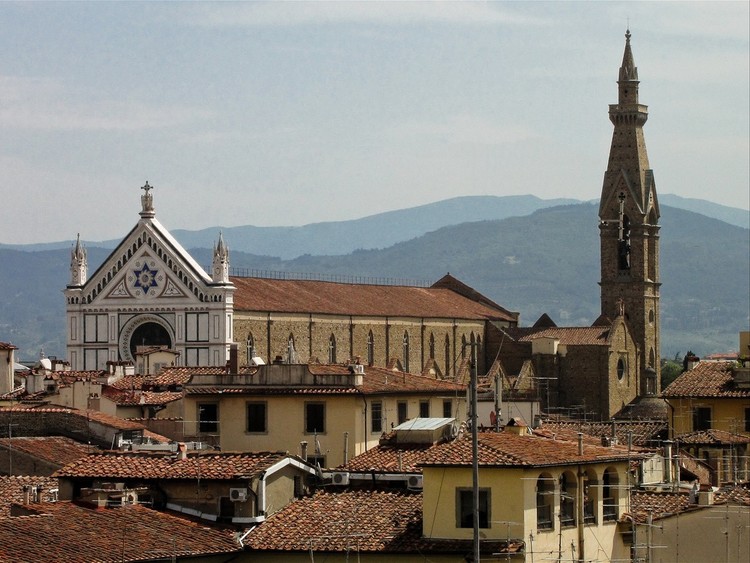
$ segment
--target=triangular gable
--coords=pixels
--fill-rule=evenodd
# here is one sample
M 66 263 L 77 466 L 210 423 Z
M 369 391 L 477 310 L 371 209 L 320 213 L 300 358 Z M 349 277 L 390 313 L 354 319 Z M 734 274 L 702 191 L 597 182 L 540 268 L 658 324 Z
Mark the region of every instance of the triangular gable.
M 187 252 L 154 218 L 147 221 L 141 220 L 120 243 L 82 287 L 83 300 L 87 303 L 103 299 L 134 299 L 167 297 L 172 298 L 188 298 L 195 301 L 202 301 L 212 282 L 208 275 Z
M 635 191 L 636 187 L 631 182 L 626 171 L 622 169 L 615 180 L 612 184 L 613 188 L 609 189 L 609 193 L 600 201 L 599 216 L 601 217 L 606 214 L 607 210 L 612 209 L 619 209 L 619 202 L 616 201 L 620 192 L 624 192 L 628 194 L 632 200 L 636 205 L 636 210 L 642 215 L 644 215 L 644 201 L 642 201 L 643 195 Z M 617 217 L 605 217 L 605 220 L 611 221 L 617 219 Z

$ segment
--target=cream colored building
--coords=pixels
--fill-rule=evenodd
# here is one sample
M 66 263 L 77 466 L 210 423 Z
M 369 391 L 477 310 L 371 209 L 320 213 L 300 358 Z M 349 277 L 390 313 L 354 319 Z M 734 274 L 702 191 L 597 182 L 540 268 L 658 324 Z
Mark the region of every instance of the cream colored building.
M 9 343 L 0 342 L 0 395 L 4 395 L 11 392 L 14 388 L 14 367 L 15 363 L 14 358 L 14 351 L 18 348 Z
M 463 420 L 466 416 L 466 387 L 459 384 L 382 368 L 315 364 L 305 365 L 278 364 L 248 369 L 237 375 L 221 374 L 195 375 L 184 386 L 184 426 L 185 438 L 218 445 L 223 450 L 249 451 L 271 449 L 296 453 L 325 467 L 334 467 L 378 444 L 382 435 L 403 421 L 418 417 L 448 417 Z
M 515 539 L 526 541 L 525 561 L 557 560 L 608 561 L 628 558 L 628 552 L 622 541 L 618 521 L 628 511 L 629 461 L 633 458 L 626 448 L 616 446 L 608 447 L 538 437 L 531 434 L 526 426 L 507 426 L 502 433 L 479 434 L 480 535 L 485 540 Z M 473 535 L 471 441 L 466 438 L 434 447 L 422 463 L 423 483 L 423 537 L 433 539 L 441 538 L 470 539 Z

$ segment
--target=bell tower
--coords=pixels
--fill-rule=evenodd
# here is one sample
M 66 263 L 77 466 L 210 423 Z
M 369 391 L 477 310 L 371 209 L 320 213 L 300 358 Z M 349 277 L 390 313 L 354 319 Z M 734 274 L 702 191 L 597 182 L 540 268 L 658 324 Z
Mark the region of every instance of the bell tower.
M 637 362 L 636 371 L 639 375 L 639 395 L 652 395 L 660 392 L 659 297 L 659 209 L 653 172 L 649 165 L 643 129 L 648 117 L 647 106 L 639 103 L 638 92 L 639 84 L 637 68 L 634 63 L 630 42 L 631 34 L 627 29 L 625 49 L 618 79 L 618 103 L 609 106 L 609 116 L 614 128 L 607 169 L 604 176 L 599 213 L 600 222 L 601 300 L 602 314 L 612 319 L 623 313 L 638 347 L 636 357 L 629 360 Z

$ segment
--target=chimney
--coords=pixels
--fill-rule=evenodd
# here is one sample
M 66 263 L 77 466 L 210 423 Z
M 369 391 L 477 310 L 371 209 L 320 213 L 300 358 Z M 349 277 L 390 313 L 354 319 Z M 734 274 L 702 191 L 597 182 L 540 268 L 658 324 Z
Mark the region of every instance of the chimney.
M 235 343 L 231 343 L 230 347 L 229 370 L 230 374 L 238 374 L 239 370 L 238 351 L 238 345 Z
M 672 463 L 673 442 L 667 439 L 664 443 L 665 472 L 664 478 L 666 483 L 672 483 L 673 478 Z
M 308 459 L 308 442 L 306 441 L 301 441 L 300 444 L 301 458 L 305 461 L 309 460 Z
M 581 456 L 583 455 L 584 451 L 583 437 L 583 433 L 582 432 L 578 432 L 578 455 Z
M 23 488 L 23 503 L 24 505 L 29 504 L 30 500 L 31 492 L 31 487 L 28 485 L 24 485 Z
M 700 361 L 699 357 L 689 353 L 685 359 L 685 371 L 689 371 L 696 367 Z

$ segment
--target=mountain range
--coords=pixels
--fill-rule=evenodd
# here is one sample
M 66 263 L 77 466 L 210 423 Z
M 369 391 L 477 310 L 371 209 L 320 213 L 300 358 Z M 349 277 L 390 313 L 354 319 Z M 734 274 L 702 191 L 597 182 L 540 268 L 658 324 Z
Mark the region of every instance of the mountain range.
M 562 326 L 588 325 L 599 315 L 599 255 L 597 203 L 571 200 L 543 200 L 530 196 L 455 198 L 414 208 L 384 213 L 351 221 L 316 223 L 300 227 L 233 227 L 171 232 L 201 264 L 210 265 L 212 245 L 221 229 L 230 247 L 230 258 L 234 273 L 260 275 L 278 271 L 327 279 L 422 280 L 429 284 L 448 272 L 507 308 L 521 313 L 522 325 L 531 324 L 544 312 Z M 698 354 L 736 349 L 739 330 L 747 330 L 750 323 L 750 245 L 749 212 L 707 202 L 661 195 L 661 291 L 662 357 L 672 357 L 689 349 Z M 34 358 L 42 348 L 46 354 L 64 356 L 64 302 L 61 292 L 68 280 L 70 241 L 42 245 L 0 246 L 0 290 L 5 297 L 0 304 L 0 341 L 14 342 L 22 359 Z M 87 244 L 90 274 L 105 259 L 118 240 Z

